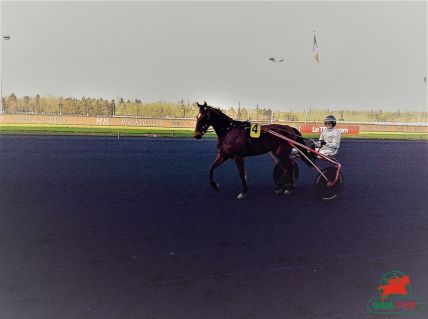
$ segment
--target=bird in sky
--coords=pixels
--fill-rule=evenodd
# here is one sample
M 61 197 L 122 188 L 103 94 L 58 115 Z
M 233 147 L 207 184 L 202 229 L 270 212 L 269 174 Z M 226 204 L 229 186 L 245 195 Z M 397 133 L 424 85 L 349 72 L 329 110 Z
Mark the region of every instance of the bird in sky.
M 267 59 L 275 63 L 280 62 L 278 63 L 283 62 L 285 61 L 285 58 L 280 57 L 278 61 L 275 57 L 271 57 Z

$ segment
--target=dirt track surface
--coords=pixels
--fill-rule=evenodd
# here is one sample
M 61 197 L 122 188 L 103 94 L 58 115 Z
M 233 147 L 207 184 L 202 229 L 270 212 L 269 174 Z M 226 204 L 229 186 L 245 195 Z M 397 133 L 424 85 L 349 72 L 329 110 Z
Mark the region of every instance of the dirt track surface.
M 104 319 L 153 318 L 164 319 L 193 318 L 197 319 L 364 318 L 386 318 L 379 315 L 369 315 L 366 306 L 369 299 L 379 297 L 378 287 L 381 277 L 391 270 L 399 270 L 409 275 L 414 299 L 422 300 L 426 309 L 419 315 L 401 315 L 400 318 L 428 318 L 428 151 L 427 142 L 343 141 L 339 160 L 344 166 L 345 189 L 340 199 L 327 203 L 318 201 L 313 192 L 314 171 L 301 162 L 297 191 L 292 196 L 274 195 L 272 175 L 273 163 L 269 155 L 246 159 L 250 192 L 245 200 L 235 199 L 241 188 L 238 173 L 233 162 L 226 162 L 214 175 L 223 188 L 218 193 L 208 186 L 208 167 L 215 156 L 215 140 L 109 138 L 2 136 L 0 140 L 0 319 L 80 319 L 95 318 Z

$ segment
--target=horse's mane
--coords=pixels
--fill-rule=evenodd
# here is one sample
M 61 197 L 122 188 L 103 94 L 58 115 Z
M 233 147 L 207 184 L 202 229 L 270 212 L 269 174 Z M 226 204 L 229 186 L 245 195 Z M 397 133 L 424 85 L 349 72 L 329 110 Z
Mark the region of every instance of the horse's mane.
M 215 112 L 217 114 L 225 118 L 230 122 L 234 121 L 233 119 L 222 111 L 221 110 L 220 108 L 216 108 L 211 106 L 207 106 L 210 110 Z

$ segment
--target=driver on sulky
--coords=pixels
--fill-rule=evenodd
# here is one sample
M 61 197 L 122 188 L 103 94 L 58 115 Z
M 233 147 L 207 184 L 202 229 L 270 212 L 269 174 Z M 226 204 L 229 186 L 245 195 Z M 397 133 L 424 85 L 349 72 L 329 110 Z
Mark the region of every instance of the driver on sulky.
M 332 115 L 328 115 L 324 120 L 324 122 L 326 129 L 322 131 L 318 142 L 317 142 L 319 149 L 319 153 L 329 157 L 333 157 L 337 155 L 340 146 L 341 134 L 339 130 L 335 128 L 336 124 L 336 118 Z

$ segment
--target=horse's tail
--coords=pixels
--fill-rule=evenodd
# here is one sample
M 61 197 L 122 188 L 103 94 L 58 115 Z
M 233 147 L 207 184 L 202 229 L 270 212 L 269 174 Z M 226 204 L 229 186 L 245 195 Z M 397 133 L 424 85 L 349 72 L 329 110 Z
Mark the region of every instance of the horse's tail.
M 306 156 L 300 156 L 300 157 L 307 165 L 312 167 L 313 166 L 311 162 L 306 158 L 308 158 L 313 162 L 316 158 L 315 154 L 300 146 L 296 145 L 296 149 L 297 148 Z M 305 141 L 302 136 L 299 130 L 293 127 L 292 128 L 295 133 L 296 141 L 299 143 L 309 147 L 312 149 L 315 149 L 315 145 L 312 143 L 305 143 Z M 312 145 L 307 145 L 307 144 L 311 144 Z

